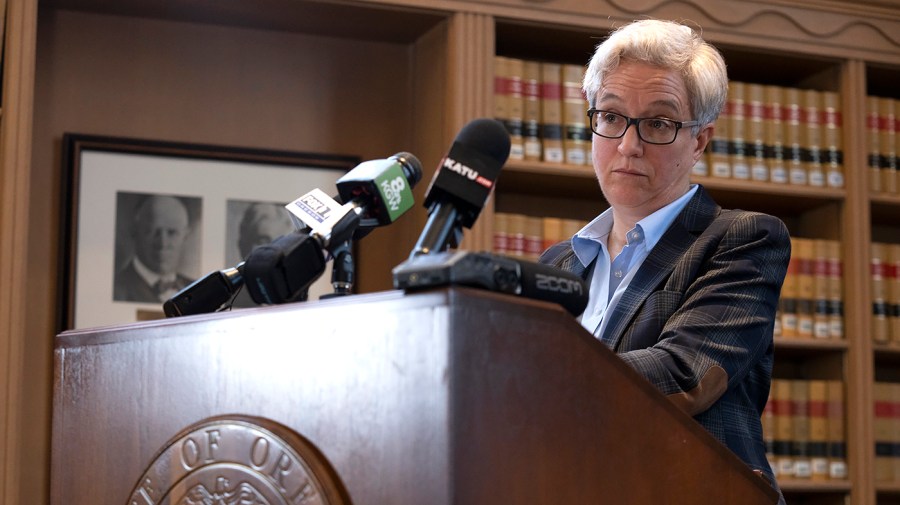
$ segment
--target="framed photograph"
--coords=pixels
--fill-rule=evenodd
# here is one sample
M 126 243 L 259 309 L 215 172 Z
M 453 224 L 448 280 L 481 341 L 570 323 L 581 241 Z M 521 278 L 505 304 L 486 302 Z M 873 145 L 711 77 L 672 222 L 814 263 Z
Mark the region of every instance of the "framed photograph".
M 209 273 L 238 265 L 256 245 L 267 244 L 281 235 L 298 229 L 284 205 L 316 187 L 332 195 L 337 180 L 360 161 L 354 156 L 277 151 L 86 135 L 69 133 L 64 136 L 62 227 L 60 330 L 112 325 L 164 317 L 161 305 L 181 289 Z M 310 288 L 310 301 L 332 291 L 330 267 Z M 243 288 L 233 303 L 235 308 L 256 306 Z

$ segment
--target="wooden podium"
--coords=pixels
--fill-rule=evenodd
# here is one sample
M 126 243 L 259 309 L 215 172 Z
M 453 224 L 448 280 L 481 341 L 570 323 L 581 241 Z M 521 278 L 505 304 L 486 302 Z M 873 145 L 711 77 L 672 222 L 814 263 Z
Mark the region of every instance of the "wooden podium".
M 555 305 L 463 288 L 450 288 L 415 294 L 392 292 L 63 333 L 56 340 L 51 482 L 51 501 L 54 505 L 158 503 L 413 504 L 775 504 L 776 493 L 691 418 L 679 410 Z

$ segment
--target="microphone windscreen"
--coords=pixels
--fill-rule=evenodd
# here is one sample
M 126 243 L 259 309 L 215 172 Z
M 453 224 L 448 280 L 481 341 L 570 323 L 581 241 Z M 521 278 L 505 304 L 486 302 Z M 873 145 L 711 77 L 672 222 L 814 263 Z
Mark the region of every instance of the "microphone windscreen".
M 494 159 L 501 166 L 505 164 L 509 156 L 511 144 L 510 136 L 502 123 L 494 119 L 480 118 L 472 121 L 463 127 L 457 135 L 455 142 L 465 145 Z

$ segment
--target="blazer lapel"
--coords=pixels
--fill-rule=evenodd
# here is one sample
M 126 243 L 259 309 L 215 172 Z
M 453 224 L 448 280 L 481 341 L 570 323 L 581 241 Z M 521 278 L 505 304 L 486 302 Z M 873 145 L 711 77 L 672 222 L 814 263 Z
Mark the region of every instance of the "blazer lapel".
M 689 247 L 693 244 L 697 237 L 713 220 L 721 210 L 701 186 L 685 208 L 666 231 L 642 264 L 613 310 L 607 315 L 609 319 L 604 332 L 600 339 L 611 349 L 615 350 L 629 325 L 639 309 L 650 294 L 659 289 L 659 285 L 668 278 L 675 265 Z

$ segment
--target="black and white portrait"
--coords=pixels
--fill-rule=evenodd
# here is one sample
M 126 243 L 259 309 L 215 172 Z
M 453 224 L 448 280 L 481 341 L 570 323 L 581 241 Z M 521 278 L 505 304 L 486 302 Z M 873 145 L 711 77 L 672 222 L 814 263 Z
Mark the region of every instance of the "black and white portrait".
M 162 303 L 194 280 L 199 276 L 199 259 L 201 254 L 199 241 L 202 198 L 146 193 L 118 192 L 116 202 L 116 254 L 113 296 L 114 301 Z

